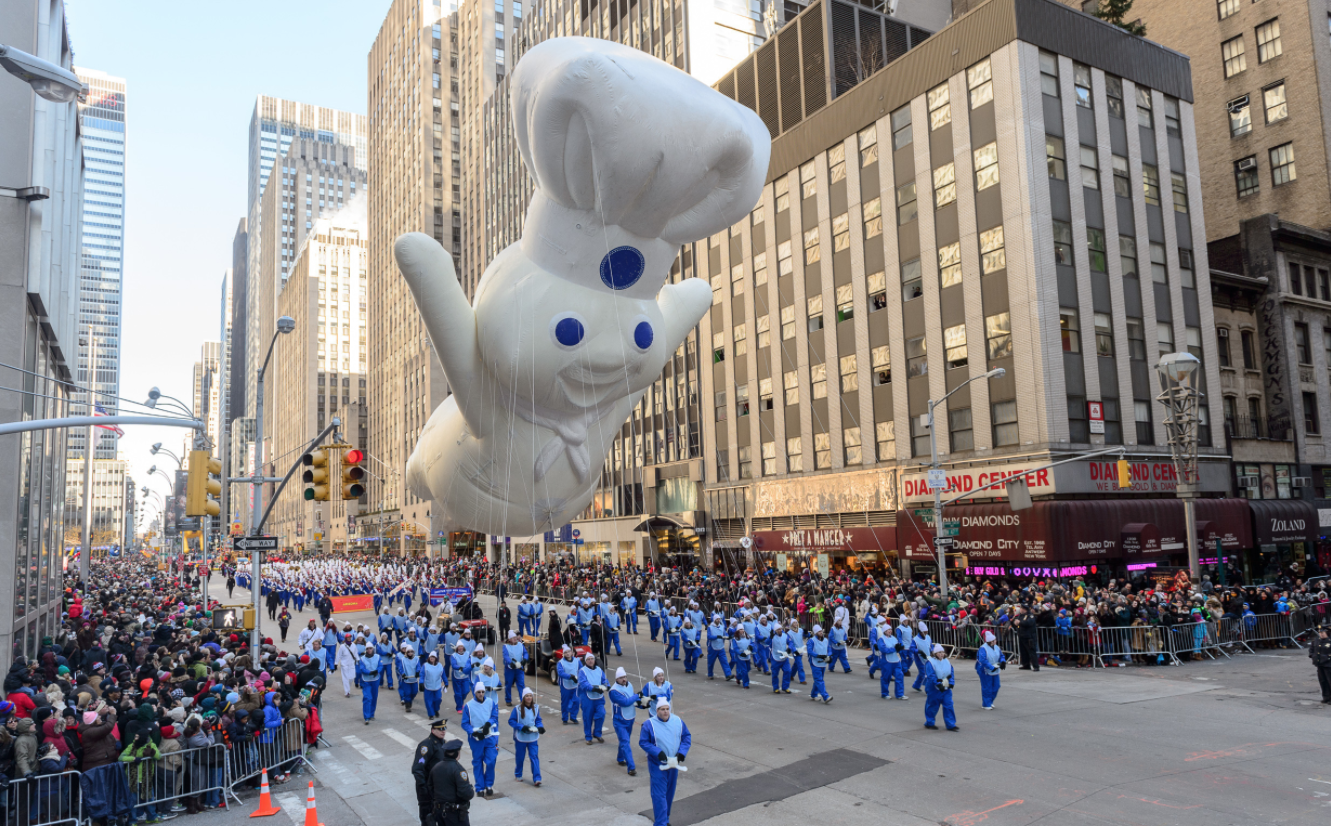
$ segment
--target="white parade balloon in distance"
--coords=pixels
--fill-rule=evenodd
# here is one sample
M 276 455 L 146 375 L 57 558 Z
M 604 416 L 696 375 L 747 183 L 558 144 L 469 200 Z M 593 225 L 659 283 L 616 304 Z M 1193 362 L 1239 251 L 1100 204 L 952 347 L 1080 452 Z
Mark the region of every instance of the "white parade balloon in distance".
M 559 528 L 590 504 L 612 441 L 641 397 L 713 301 L 709 283 L 696 278 L 663 285 L 681 246 L 728 228 L 752 210 L 764 184 L 771 148 L 769 133 L 757 114 L 648 54 L 599 38 L 557 38 L 541 43 L 523 55 L 512 77 L 513 124 L 524 162 L 536 185 L 520 240 L 490 262 L 469 305 L 447 252 L 428 235 L 413 233 L 399 237 L 394 249 L 453 392 L 431 415 L 407 464 L 408 483 L 417 496 L 439 502 L 447 527 L 518 537 Z

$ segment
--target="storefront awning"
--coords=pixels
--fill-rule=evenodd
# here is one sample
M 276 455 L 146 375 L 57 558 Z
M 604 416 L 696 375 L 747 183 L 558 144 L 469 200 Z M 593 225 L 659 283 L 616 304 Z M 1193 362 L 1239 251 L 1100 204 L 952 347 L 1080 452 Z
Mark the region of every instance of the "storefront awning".
M 674 517 L 663 515 L 648 517 L 634 528 L 635 531 L 644 532 L 649 532 L 655 530 L 684 529 L 692 531 L 695 528 Z
M 863 552 L 878 552 L 883 553 L 897 550 L 897 529 L 890 526 L 871 527 L 822 528 L 769 531 L 758 531 L 753 534 L 754 546 L 758 551 L 784 553 L 810 552 L 831 554 L 835 556 L 857 555 Z
M 1255 537 L 1257 545 L 1287 544 L 1295 542 L 1314 542 L 1318 534 L 1318 514 L 1312 503 L 1302 500 L 1249 500 Z
M 1124 554 L 1143 554 L 1158 553 L 1162 550 L 1160 532 L 1159 528 L 1151 523 L 1130 523 L 1123 526 L 1120 538 L 1120 547 Z

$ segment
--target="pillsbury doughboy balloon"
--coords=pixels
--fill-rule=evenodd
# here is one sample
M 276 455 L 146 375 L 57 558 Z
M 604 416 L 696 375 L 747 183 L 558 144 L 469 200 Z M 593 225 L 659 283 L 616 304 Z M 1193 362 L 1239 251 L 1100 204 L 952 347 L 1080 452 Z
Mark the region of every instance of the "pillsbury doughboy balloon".
M 712 303 L 711 288 L 699 278 L 662 286 L 680 247 L 730 226 L 752 210 L 764 182 L 770 153 L 769 134 L 756 114 L 678 70 L 640 51 L 600 39 L 558 38 L 541 43 L 523 56 L 512 78 L 513 118 L 522 158 L 536 185 L 521 238 L 489 263 L 470 306 L 456 278 L 451 258 L 431 237 L 416 233 L 400 236 L 394 250 L 447 375 L 452 395 L 431 415 L 407 464 L 408 481 L 416 495 L 438 501 L 450 525 L 500 535 L 526 535 L 561 527 L 589 504 L 612 440 L 665 363 Z

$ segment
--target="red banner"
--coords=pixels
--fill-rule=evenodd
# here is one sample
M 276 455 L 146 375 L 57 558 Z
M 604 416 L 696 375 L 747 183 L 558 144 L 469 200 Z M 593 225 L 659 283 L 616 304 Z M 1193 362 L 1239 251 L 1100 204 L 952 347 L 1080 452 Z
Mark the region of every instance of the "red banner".
M 363 595 L 331 597 L 334 612 L 341 613 L 373 610 L 373 596 Z

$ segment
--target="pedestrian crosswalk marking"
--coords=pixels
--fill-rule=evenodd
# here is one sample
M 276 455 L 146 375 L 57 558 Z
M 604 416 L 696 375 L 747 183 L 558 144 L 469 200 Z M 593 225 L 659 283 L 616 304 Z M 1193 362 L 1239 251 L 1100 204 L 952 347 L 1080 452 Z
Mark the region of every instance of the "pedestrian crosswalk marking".
M 296 826 L 302 826 L 304 818 L 304 806 L 302 801 L 293 793 L 281 793 L 276 795 L 277 801 L 282 809 Z
M 354 748 L 367 760 L 377 760 L 383 757 L 382 753 L 357 737 L 352 735 L 347 735 L 342 738 L 346 743 Z
M 406 735 L 392 728 L 386 728 L 382 730 L 386 736 L 400 744 L 410 749 L 415 749 L 416 742 Z

